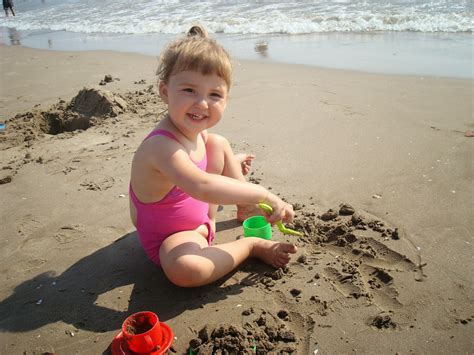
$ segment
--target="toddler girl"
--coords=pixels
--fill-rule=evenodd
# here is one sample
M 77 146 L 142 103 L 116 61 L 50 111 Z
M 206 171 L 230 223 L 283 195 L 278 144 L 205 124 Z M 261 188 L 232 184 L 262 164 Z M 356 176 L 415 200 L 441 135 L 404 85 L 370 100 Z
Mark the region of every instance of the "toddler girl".
M 244 177 L 254 156 L 248 155 L 235 156 L 228 141 L 223 137 L 206 131 L 221 121 L 227 102 L 231 81 L 232 69 L 228 54 L 219 44 L 209 38 L 202 27 L 193 26 L 187 36 L 168 45 L 161 57 L 157 73 L 159 77 L 159 94 L 168 107 L 168 114 L 144 140 L 135 153 L 132 164 L 130 187 L 130 209 L 132 220 L 137 229 L 141 244 L 149 258 L 162 268 L 167 277 L 177 286 L 192 287 L 208 284 L 227 274 L 249 257 L 257 257 L 276 268 L 286 265 L 296 249 L 294 245 L 251 237 L 212 246 L 215 232 L 215 219 L 218 205 L 236 204 L 238 208 L 237 217 L 241 221 L 251 215 L 259 202 L 265 202 L 273 207 L 273 214 L 267 218 L 272 223 L 281 220 L 288 223 L 295 216 L 292 207 L 261 186 L 246 182 Z

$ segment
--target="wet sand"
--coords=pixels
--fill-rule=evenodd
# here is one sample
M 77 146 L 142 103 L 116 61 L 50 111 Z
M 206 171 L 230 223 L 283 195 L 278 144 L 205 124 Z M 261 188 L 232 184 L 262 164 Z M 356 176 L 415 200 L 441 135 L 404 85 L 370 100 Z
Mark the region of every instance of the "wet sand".
M 294 241 L 300 249 L 286 269 L 274 270 L 253 260 L 213 285 L 195 289 L 181 289 L 170 284 L 159 269 L 146 259 L 128 217 L 128 184 L 131 156 L 144 136 L 156 125 L 164 108 L 154 89 L 156 57 L 109 52 L 56 52 L 1 46 L 0 109 L 7 128 L 0 136 L 1 161 L 0 189 L 2 198 L 0 231 L 2 286 L 0 293 L 0 352 L 4 354 L 53 352 L 57 354 L 106 352 L 126 316 L 139 310 L 152 310 L 175 332 L 173 351 L 183 355 L 191 344 L 205 353 L 224 348 L 240 352 L 255 345 L 258 353 L 286 351 L 299 354 L 328 353 L 470 353 L 474 347 L 472 338 L 474 313 L 473 292 L 473 138 L 463 134 L 473 128 L 471 80 L 410 76 L 381 75 L 302 66 L 236 61 L 235 82 L 224 120 L 212 130 L 227 137 L 236 151 L 250 151 L 257 155 L 249 181 L 262 184 L 294 204 L 297 215 L 293 226 L 306 234 L 300 238 L 283 236 L 274 228 L 274 239 Z M 219 214 L 217 243 L 242 237 L 242 229 L 235 219 L 235 206 L 226 206 Z M 98 110 L 96 94 L 78 94 L 85 85 L 106 96 L 111 104 Z M 91 111 L 96 116 L 88 130 L 82 117 Z M 98 85 L 110 73 L 112 81 Z
M 234 58 L 257 61 L 263 64 L 270 63 L 280 63 L 308 65 L 346 70 L 355 70 L 376 73 L 426 75 L 442 77 L 473 78 L 471 45 L 473 36 L 468 32 L 449 33 L 445 32 L 386 32 L 374 31 L 372 32 L 325 32 L 293 35 L 277 34 L 247 34 L 243 35 L 214 33 L 213 37 L 227 49 Z M 93 51 L 97 50 L 124 51 L 153 56 L 157 56 L 168 42 L 174 39 L 177 35 L 158 33 L 136 34 L 86 33 L 62 31 L 23 31 L 0 26 L 0 44 L 13 45 L 20 45 L 31 48 L 59 51 Z

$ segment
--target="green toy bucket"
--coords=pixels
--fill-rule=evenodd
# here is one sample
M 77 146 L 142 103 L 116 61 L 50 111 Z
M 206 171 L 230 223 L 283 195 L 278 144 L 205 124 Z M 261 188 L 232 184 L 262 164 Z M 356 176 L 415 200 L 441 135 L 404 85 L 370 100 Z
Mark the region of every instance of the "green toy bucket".
M 263 216 L 254 216 L 247 219 L 243 221 L 244 237 L 258 237 L 264 239 L 270 240 L 272 237 L 272 227 Z

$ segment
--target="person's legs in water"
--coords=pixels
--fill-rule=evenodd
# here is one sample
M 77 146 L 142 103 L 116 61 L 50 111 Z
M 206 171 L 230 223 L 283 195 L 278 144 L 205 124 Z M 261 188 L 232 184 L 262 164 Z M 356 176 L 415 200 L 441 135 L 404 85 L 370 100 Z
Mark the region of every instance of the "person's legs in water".
M 6 17 L 8 17 L 9 16 L 8 11 L 9 9 L 12 14 L 14 17 L 15 15 L 15 13 L 13 8 L 13 4 L 11 0 L 4 0 L 3 3 L 3 5 Z

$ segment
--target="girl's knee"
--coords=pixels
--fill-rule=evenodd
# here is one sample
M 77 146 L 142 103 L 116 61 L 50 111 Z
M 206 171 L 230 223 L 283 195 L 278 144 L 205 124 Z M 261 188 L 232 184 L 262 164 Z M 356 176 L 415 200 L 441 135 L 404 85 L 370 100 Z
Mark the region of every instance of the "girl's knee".
M 209 266 L 205 259 L 200 256 L 202 249 L 208 246 L 207 241 L 198 233 L 194 231 L 188 231 L 175 234 L 167 238 L 162 244 L 159 251 L 161 266 L 165 274 L 171 282 L 178 286 L 185 287 L 192 287 L 202 285 L 209 272 Z
M 207 172 L 209 173 L 221 175 L 223 173 L 225 166 L 227 157 L 231 152 L 230 145 L 226 138 L 216 134 L 209 134 L 208 139 L 206 143 L 206 149 L 208 161 Z
M 206 144 L 206 149 L 212 149 L 225 150 L 230 149 L 230 144 L 228 140 L 224 137 L 220 135 L 211 133 L 209 135 L 208 133 L 208 138 Z
M 183 255 L 168 265 L 162 265 L 164 271 L 169 280 L 174 284 L 181 287 L 194 287 L 204 285 L 209 278 L 211 273 L 208 267 L 203 263 L 194 255 Z

